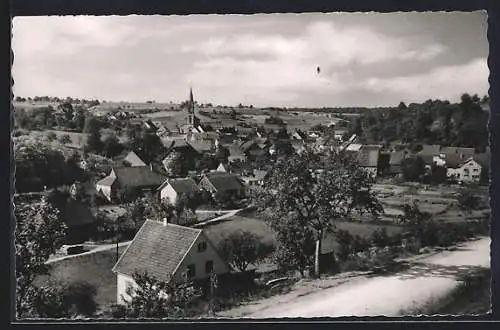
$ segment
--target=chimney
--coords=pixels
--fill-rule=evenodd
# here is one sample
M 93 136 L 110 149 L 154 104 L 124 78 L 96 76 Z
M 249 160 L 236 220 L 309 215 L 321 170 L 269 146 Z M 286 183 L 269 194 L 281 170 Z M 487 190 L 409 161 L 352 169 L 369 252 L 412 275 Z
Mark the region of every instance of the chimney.
M 167 218 L 163 218 L 163 226 L 167 226 L 168 222 Z

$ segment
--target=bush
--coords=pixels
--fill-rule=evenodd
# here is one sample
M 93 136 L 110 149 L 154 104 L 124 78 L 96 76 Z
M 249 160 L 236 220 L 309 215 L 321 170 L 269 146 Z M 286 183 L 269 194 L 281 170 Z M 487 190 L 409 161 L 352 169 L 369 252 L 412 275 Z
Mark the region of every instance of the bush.
M 52 141 L 56 140 L 57 136 L 54 132 L 48 132 L 46 135 L 46 136 L 48 140 L 48 141 Z

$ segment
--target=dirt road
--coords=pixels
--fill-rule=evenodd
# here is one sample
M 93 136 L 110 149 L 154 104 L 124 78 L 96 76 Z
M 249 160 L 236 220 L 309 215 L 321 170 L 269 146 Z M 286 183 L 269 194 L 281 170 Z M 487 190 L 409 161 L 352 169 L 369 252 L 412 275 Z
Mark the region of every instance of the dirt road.
M 318 317 L 363 316 L 400 316 L 402 311 L 412 310 L 417 307 L 424 305 L 431 300 L 443 297 L 452 291 L 460 282 L 461 278 L 479 270 L 490 267 L 490 238 L 482 238 L 481 239 L 459 245 L 456 250 L 441 252 L 420 258 L 414 258 L 410 261 L 411 267 L 399 273 L 385 276 L 358 276 L 342 281 L 338 280 L 329 288 L 308 291 L 303 289 L 302 293 L 293 292 L 277 297 L 270 298 L 220 313 L 219 317 L 234 318 L 238 317 L 255 318 Z

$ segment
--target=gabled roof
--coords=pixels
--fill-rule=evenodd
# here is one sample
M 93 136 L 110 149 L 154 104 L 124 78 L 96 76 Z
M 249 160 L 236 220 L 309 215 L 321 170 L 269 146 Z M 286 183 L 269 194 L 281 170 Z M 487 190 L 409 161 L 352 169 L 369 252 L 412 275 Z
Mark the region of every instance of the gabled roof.
M 214 172 L 205 174 L 204 179 L 208 180 L 213 187 L 218 191 L 225 191 L 230 190 L 240 189 L 244 186 L 237 175 L 229 173 L 219 172 Z
M 116 179 L 115 177 L 107 176 L 102 179 L 96 182 L 96 187 L 97 185 L 104 186 L 111 186 L 114 182 L 115 184 Z
M 213 148 L 213 144 L 211 141 L 201 140 L 197 140 L 193 141 L 190 141 L 189 143 L 193 149 L 197 151 L 199 153 L 206 152 L 210 152 Z
M 443 147 L 440 152 L 440 153 L 448 155 L 451 154 L 461 154 L 467 157 L 467 156 L 471 156 L 475 154 L 475 150 L 474 148 L 456 147 Z
M 439 154 L 441 150 L 441 146 L 439 145 L 422 145 L 422 149 L 419 153 L 419 154 L 424 155 L 437 155 Z
M 362 144 L 352 143 L 353 144 L 349 144 L 345 149 L 347 151 L 360 151 L 363 146 Z
M 474 157 L 460 157 L 460 155 L 456 154 L 448 154 L 450 155 L 446 155 L 446 166 L 449 168 L 458 168 L 465 164 L 471 160 L 474 160 Z
M 147 166 L 147 165 L 134 151 L 130 151 L 123 160 L 123 161 L 128 163 L 132 166 Z
M 198 187 L 192 178 L 179 178 L 177 179 L 169 179 L 164 182 L 158 189 L 159 190 L 169 185 L 175 190 L 177 194 L 184 193 L 184 194 L 193 192 L 198 190 Z
M 132 187 L 140 187 L 159 186 L 165 181 L 165 177 L 157 173 L 150 170 L 149 167 L 114 167 L 113 170 L 120 185 Z
M 254 146 L 258 146 L 257 145 L 254 140 L 250 140 L 243 142 L 240 146 L 241 150 L 244 152 L 246 152 Z
M 135 237 L 111 271 L 132 277 L 136 271 L 140 273 L 145 272 L 161 280 L 170 281 L 170 276 L 174 274 L 178 267 L 201 233 L 201 229 L 197 229 L 171 224 L 164 225 L 163 223 L 147 219 Z
M 402 161 L 404 160 L 407 153 L 406 151 L 402 150 L 401 151 L 397 151 L 393 152 L 390 153 L 390 157 L 389 164 L 393 166 L 396 166 L 401 165 Z
M 229 156 L 245 156 L 244 152 L 241 148 L 240 146 L 236 145 L 232 144 L 234 145 L 229 145 L 227 148 L 229 152 Z

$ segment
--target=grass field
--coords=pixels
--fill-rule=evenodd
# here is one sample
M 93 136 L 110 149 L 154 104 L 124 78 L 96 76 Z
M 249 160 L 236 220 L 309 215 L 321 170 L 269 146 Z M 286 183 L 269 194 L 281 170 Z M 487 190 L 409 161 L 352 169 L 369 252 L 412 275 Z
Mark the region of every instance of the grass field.
M 116 303 L 116 293 L 117 283 L 116 276 L 111 270 L 116 262 L 116 249 L 109 249 L 111 250 L 102 251 L 81 256 L 77 256 L 50 264 L 50 275 L 41 277 L 37 279 L 37 283 L 43 283 L 50 279 L 51 280 L 59 281 L 70 284 L 71 283 L 85 282 L 95 287 L 97 291 L 95 299 L 96 303 L 101 307 L 111 304 Z M 125 246 L 119 249 L 119 254 L 123 253 Z
M 204 230 L 209 238 L 217 245 L 221 241 L 223 237 L 229 233 L 241 230 L 245 231 L 249 231 L 261 237 L 263 241 L 267 242 L 276 243 L 274 231 L 263 221 L 253 217 L 234 216 L 234 217 L 229 218 L 230 220 L 207 226 Z M 349 231 L 352 235 L 358 235 L 365 238 L 369 238 L 373 233 L 375 231 L 380 228 L 385 228 L 390 236 L 404 231 L 404 227 L 396 225 L 382 224 L 357 223 L 353 222 L 337 222 L 336 225 L 337 229 L 345 230 Z M 333 236 L 324 239 L 323 244 L 323 252 L 329 252 L 338 247 L 338 244 Z

